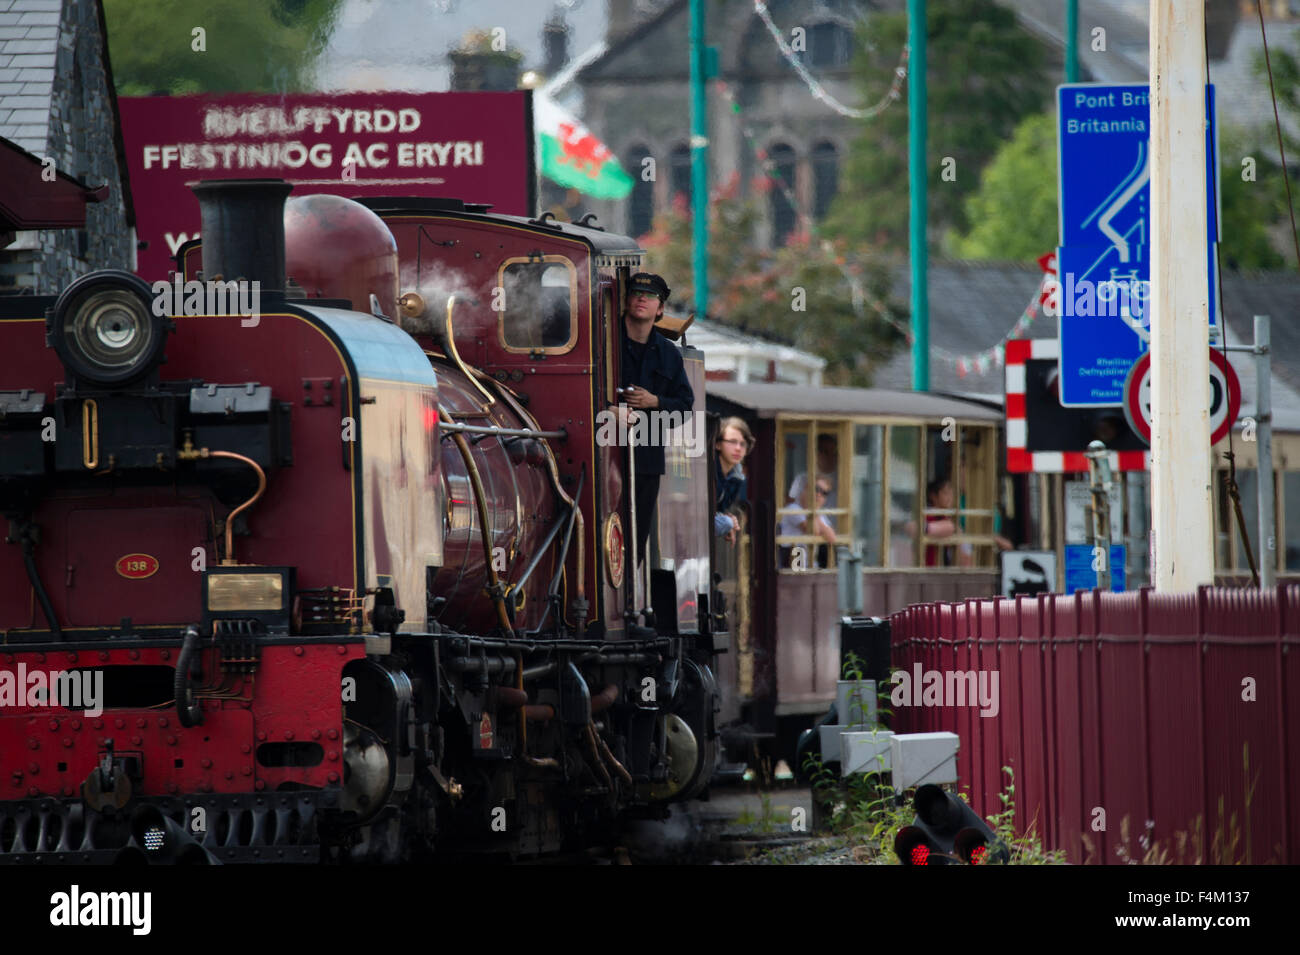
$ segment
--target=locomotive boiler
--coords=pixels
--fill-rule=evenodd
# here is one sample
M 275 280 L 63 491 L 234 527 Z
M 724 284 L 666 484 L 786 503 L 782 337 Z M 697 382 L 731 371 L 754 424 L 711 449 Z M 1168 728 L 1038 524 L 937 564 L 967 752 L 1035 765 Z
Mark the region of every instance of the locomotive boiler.
M 91 273 L 54 298 L 0 298 L 0 506 L 8 525 L 0 576 L 0 862 L 397 860 L 448 847 L 530 854 L 591 837 L 630 813 L 651 814 L 708 786 L 715 756 L 713 656 L 726 645 L 725 623 L 710 588 L 709 461 L 671 452 L 650 562 L 637 566 L 626 529 L 635 524 L 626 449 L 597 442 L 596 417 L 615 401 L 622 290 L 642 255 L 631 240 L 583 226 L 502 216 L 459 201 L 296 196 L 279 180 L 199 183 L 203 239 L 182 249 L 174 281 L 151 286 L 127 272 Z M 696 385 L 696 414 L 704 414 L 700 354 L 683 349 Z

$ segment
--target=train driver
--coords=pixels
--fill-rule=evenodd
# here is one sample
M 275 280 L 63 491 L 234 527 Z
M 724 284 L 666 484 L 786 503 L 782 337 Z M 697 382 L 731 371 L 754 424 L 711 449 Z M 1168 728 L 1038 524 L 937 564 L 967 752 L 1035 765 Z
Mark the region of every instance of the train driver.
M 660 412 L 690 415 L 694 404 L 694 394 L 686 375 L 680 351 L 663 335 L 654 328 L 655 321 L 662 315 L 671 290 L 661 276 L 639 271 L 630 277 L 627 292 L 621 360 L 622 403 L 647 413 Z M 662 445 L 652 443 L 635 447 L 635 495 L 638 559 L 643 559 L 649 534 L 654 518 L 660 480 L 665 471 L 665 455 Z M 651 429 L 650 434 L 662 434 L 664 429 Z

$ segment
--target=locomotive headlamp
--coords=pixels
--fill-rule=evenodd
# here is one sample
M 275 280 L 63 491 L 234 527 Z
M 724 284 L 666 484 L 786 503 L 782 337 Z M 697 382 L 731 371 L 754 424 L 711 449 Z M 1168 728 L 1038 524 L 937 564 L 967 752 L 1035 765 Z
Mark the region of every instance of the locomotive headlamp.
M 124 384 L 144 376 L 160 363 L 170 320 L 153 312 L 151 288 L 138 277 L 126 272 L 113 270 L 93 273 L 76 280 L 61 295 L 47 319 L 47 343 L 56 351 L 67 370 L 81 383 L 104 387 Z

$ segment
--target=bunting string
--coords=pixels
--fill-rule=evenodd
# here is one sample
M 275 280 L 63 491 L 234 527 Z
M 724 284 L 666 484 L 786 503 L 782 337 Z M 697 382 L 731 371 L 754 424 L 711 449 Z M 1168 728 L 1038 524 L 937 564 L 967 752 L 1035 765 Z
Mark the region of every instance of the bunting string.
M 905 43 L 889 90 L 879 102 L 868 108 L 853 108 L 841 103 L 809 72 L 774 22 L 763 0 L 754 0 L 755 11 L 775 41 L 783 56 L 808 87 L 813 97 L 843 116 L 858 119 L 873 119 L 901 97 L 901 86 L 908 73 L 909 48 Z

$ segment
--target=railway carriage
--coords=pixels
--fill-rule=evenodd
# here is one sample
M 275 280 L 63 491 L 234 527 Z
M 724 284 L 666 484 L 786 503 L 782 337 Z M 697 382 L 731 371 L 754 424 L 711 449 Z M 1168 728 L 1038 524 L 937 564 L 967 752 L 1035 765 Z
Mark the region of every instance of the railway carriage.
M 731 610 L 733 654 L 719 660 L 719 680 L 724 688 L 724 723 L 775 742 L 774 753 L 790 760 L 796 737 L 832 704 L 841 670 L 841 561 L 852 560 L 862 581 L 862 612 L 883 617 L 912 603 L 993 595 L 999 590 L 998 533 L 1015 533 L 1007 517 L 1001 466 L 1002 411 L 983 403 L 936 395 L 834 387 L 815 389 L 786 384 L 709 382 L 709 411 L 746 419 L 757 442 L 746 462 L 748 515 L 737 547 L 717 547 L 719 586 Z M 927 500 L 927 489 L 945 480 L 951 483 L 954 498 L 947 508 Z M 953 521 L 956 532 L 937 537 L 938 520 Z M 803 497 L 800 490 L 821 485 L 830 493 Z

